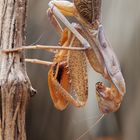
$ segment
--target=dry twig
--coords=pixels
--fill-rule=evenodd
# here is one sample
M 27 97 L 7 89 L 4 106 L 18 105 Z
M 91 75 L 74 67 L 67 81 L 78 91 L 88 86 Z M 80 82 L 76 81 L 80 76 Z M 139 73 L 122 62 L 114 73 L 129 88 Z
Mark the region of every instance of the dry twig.
M 24 60 L 24 54 L 20 52 L 21 53 L 8 53 L 10 54 L 2 53 L 0 55 L 0 140 L 26 140 L 25 123 L 26 106 L 29 98 L 30 94 L 35 92 L 31 86 L 31 84 L 26 73 L 25 65 Z M 25 29 L 26 10 L 27 8 L 27 0 L 0 0 L 0 48 L 3 49 L 10 49 L 20 47 L 24 44 L 25 40 L 25 35 L 24 37 Z

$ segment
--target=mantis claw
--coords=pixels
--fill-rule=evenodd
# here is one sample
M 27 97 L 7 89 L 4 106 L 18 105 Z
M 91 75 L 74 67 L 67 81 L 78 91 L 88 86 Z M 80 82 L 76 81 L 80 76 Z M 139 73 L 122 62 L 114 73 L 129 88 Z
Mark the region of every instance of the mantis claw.
M 102 82 L 98 82 L 97 84 L 96 82 L 96 95 L 98 102 L 99 108 L 102 113 L 107 114 L 111 112 L 115 112 L 120 106 L 122 100 L 122 96 L 118 93 L 118 91 L 114 85 L 112 83 L 111 88 L 106 87 Z

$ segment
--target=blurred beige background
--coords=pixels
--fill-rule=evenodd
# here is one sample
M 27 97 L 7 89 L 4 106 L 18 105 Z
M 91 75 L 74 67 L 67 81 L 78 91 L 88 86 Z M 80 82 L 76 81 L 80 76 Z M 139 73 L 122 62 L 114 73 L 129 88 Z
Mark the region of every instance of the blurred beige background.
M 140 129 L 140 113 L 139 109 L 140 103 L 140 80 L 139 76 L 140 68 L 140 10 L 140 0 L 103 0 L 102 18 L 103 24 L 105 28 L 106 34 L 116 53 L 121 64 L 122 69 L 126 82 L 127 87 L 127 91 L 120 109 L 117 113 L 115 113 L 108 115 L 95 127 L 90 130 L 86 135 L 81 138 L 81 140 L 95 140 L 96 138 L 101 136 L 106 137 L 106 136 L 113 137 L 120 137 L 117 139 L 128 140 L 139 140 L 140 138 L 139 127 Z M 99 116 L 99 112 L 95 96 L 95 83 L 100 80 L 101 76 L 94 72 L 88 64 L 89 84 L 89 96 L 87 104 L 84 108 L 79 109 L 75 108 L 71 105 L 65 110 L 61 112 L 55 109 L 52 103 L 49 93 L 48 89 L 47 80 L 48 67 L 38 65 L 28 64 L 27 65 L 28 74 L 31 80 L 33 85 L 38 91 L 35 97 L 31 98 L 29 102 L 27 113 L 27 132 L 28 140 L 75 140 L 87 130 L 96 120 Z M 27 45 L 34 43 L 42 34 L 41 38 L 37 44 L 56 45 L 58 40 L 58 36 L 53 27 L 50 23 L 46 15 L 48 0 L 30 0 L 28 9 L 27 30 Z M 32 58 L 37 58 L 45 60 L 52 60 L 53 54 L 47 52 L 41 51 L 29 51 L 26 56 Z

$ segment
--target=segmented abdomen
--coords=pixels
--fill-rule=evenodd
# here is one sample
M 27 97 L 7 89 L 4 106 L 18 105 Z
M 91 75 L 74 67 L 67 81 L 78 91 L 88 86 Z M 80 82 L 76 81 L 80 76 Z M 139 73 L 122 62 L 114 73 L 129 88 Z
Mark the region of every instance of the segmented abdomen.
M 74 0 L 74 2 L 75 6 L 81 17 L 85 19 L 87 22 L 92 23 L 96 20 L 100 20 L 101 8 L 101 0 Z

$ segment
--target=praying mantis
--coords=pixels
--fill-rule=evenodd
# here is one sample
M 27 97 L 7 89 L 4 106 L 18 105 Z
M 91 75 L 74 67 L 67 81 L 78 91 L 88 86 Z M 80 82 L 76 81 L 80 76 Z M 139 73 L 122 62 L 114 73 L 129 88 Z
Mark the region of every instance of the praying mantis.
M 66 60 L 72 60 L 71 64 L 78 64 L 82 62 L 85 63 L 85 59 L 83 60 L 80 61 L 69 56 L 69 52 L 82 55 L 83 59 L 85 54 L 90 64 L 95 71 L 101 74 L 104 78 L 108 80 L 111 86 L 107 87 L 101 82 L 96 83 L 96 93 L 99 107 L 100 111 L 104 114 L 108 114 L 108 113 L 117 111 L 122 101 L 124 95 L 126 91 L 124 78 L 121 72 L 119 63 L 115 54 L 113 50 L 107 40 L 105 36 L 104 30 L 101 21 L 101 6 L 102 0 L 76 0 L 72 3 L 68 1 L 59 0 L 51 0 L 49 4 L 48 14 L 51 18 L 52 23 L 55 25 L 56 30 L 60 33 L 64 41 L 60 46 L 27 46 L 21 48 L 17 48 L 12 50 L 6 50 L 3 52 L 11 52 L 18 51 L 26 49 L 46 49 L 51 51 L 55 49 L 56 50 L 62 50 L 56 55 L 58 62 L 54 58 L 54 63 L 49 65 L 51 65 L 51 69 L 49 73 L 49 86 L 51 94 L 52 99 L 56 107 L 61 110 L 65 109 L 69 102 L 73 104 L 78 107 L 85 105 L 87 98 L 87 77 L 85 64 L 79 65 L 80 69 L 76 68 L 66 64 L 70 63 Z M 82 94 L 78 94 L 82 91 L 75 92 L 78 98 L 74 99 L 71 95 L 70 91 L 68 84 L 70 80 L 69 77 L 72 73 L 79 73 L 85 78 L 80 80 L 82 81 L 80 87 L 83 85 L 84 89 Z M 69 23 L 65 16 L 72 16 L 76 18 L 80 25 L 79 29 L 75 28 L 73 24 Z M 62 29 L 59 24 L 55 17 L 59 18 L 63 22 L 67 28 L 67 34 L 62 33 Z M 77 46 L 72 46 L 73 45 L 71 38 L 68 34 L 73 34 L 72 36 L 78 40 L 80 45 Z M 62 80 L 58 80 L 57 77 L 61 68 L 65 71 L 61 76 Z M 70 74 L 66 73 L 66 66 L 72 69 Z M 74 82 L 73 89 L 78 87 L 79 82 Z M 36 59 L 36 63 L 44 63 L 41 61 L 37 61 Z M 84 66 L 84 74 L 81 70 Z M 65 36 L 68 40 L 64 40 Z M 32 60 L 27 59 L 28 62 Z M 77 75 L 74 74 L 73 78 Z M 59 94 L 53 94 L 57 92 Z M 72 47 L 67 47 L 71 45 Z
M 106 79 L 110 82 L 111 86 L 110 88 L 105 86 L 102 82 L 98 82 L 96 85 L 96 93 L 100 110 L 102 113 L 106 114 L 108 113 L 117 111 L 120 105 L 124 95 L 126 91 L 124 78 L 121 72 L 119 63 L 115 54 L 113 50 L 107 40 L 105 36 L 103 27 L 101 23 L 101 4 L 102 0 L 76 0 L 72 3 L 67 1 L 59 0 L 61 1 L 55 0 L 54 0 L 49 3 L 50 10 L 54 13 L 55 17 L 56 16 L 67 26 L 80 41 L 83 46 L 84 46 L 86 55 L 91 65 L 95 71 L 101 74 Z M 83 36 L 75 30 L 71 24 L 65 19 L 64 15 L 69 16 L 74 16 L 79 22 L 82 28 L 83 33 L 85 37 L 83 39 Z

